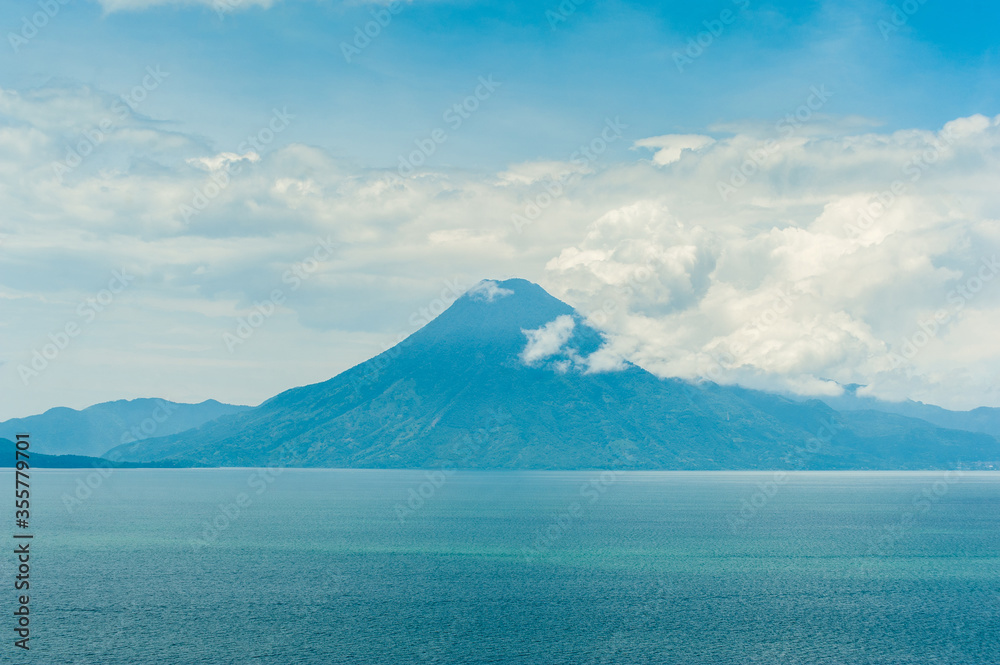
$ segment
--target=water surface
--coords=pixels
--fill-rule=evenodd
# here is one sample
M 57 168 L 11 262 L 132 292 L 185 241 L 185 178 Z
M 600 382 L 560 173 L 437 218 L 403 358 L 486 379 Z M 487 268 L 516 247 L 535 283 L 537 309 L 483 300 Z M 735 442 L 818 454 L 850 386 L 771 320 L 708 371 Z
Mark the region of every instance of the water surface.
M 1000 661 L 1000 474 L 810 472 L 780 477 L 760 472 L 457 472 L 448 476 L 419 471 L 289 470 L 273 475 L 251 470 L 117 470 L 105 479 L 90 474 L 91 494 L 82 489 L 87 471 L 33 471 L 32 662 L 41 663 L 674 663 L 982 664 Z M 12 611 L 13 591 L 1 598 L 5 617 Z M 12 578 L 12 556 L 3 557 L 3 577 Z M 0 484 L 13 485 L 12 474 L 3 472 Z

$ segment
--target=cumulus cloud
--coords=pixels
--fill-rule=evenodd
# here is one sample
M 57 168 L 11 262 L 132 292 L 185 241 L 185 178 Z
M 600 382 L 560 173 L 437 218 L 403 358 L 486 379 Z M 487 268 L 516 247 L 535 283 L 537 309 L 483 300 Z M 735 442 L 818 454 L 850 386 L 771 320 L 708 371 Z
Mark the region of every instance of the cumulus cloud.
M 622 371 L 626 368 L 627 362 L 614 345 L 604 343 L 596 350 L 585 356 L 568 344 L 576 329 L 576 321 L 572 315 L 562 315 L 537 330 L 521 330 L 527 336 L 527 343 L 519 358 L 528 366 L 540 366 L 545 360 L 550 360 L 547 366 L 558 373 L 566 373 L 572 370 L 588 374 L 593 374 Z
M 664 313 L 689 306 L 703 296 L 709 285 L 709 275 L 714 270 L 716 248 L 711 238 L 699 227 L 687 228 L 669 213 L 664 204 L 655 201 L 643 200 L 605 213 L 589 226 L 580 244 L 564 249 L 546 265 L 549 272 L 558 276 L 566 294 L 575 299 L 596 295 L 610 297 L 624 289 L 629 292 L 631 307 L 650 313 Z
M 575 321 L 571 315 L 561 315 L 552 321 L 535 330 L 521 330 L 527 336 L 527 343 L 520 356 L 522 361 L 530 366 L 560 353 L 572 335 L 575 327 Z
M 512 290 L 500 287 L 495 281 L 489 280 L 483 280 L 470 289 L 467 293 L 473 300 L 487 302 L 492 302 L 499 298 L 505 297 L 514 293 Z
M 954 341 L 965 335 L 974 312 L 994 311 L 1000 301 L 1000 289 L 985 286 L 967 298 L 961 289 L 997 249 L 999 197 L 985 188 L 986 178 L 997 176 L 997 160 L 987 153 L 1000 143 L 998 119 L 976 116 L 953 121 L 937 132 L 918 131 L 787 141 L 735 181 L 730 179 L 758 143 L 742 136 L 707 146 L 690 174 L 670 175 L 675 190 L 690 188 L 701 195 L 678 195 L 626 204 L 593 220 L 579 242 L 563 250 L 546 266 L 558 291 L 588 311 L 593 322 L 611 332 L 614 344 L 625 356 L 664 376 L 707 377 L 723 382 L 817 394 L 839 390 L 832 382 L 872 384 L 873 393 L 889 398 L 912 397 L 964 407 L 993 401 L 995 384 L 980 375 L 975 392 L 960 400 L 949 400 L 937 382 L 944 372 L 929 369 L 965 353 Z M 727 198 L 720 194 L 720 182 L 734 188 Z M 998 353 L 977 348 L 995 364 Z
M 694 377 L 813 393 L 836 389 L 831 382 L 867 384 L 875 396 L 912 398 L 954 406 L 1000 405 L 1000 350 L 981 333 L 1000 324 L 1000 284 L 988 264 L 1000 250 L 1000 118 L 957 118 L 940 129 L 878 133 L 861 124 L 859 133 L 800 131 L 769 146 L 757 134 L 741 134 L 681 149 L 680 168 L 665 168 L 647 159 L 597 164 L 561 180 L 562 188 L 531 224 L 520 229 L 511 219 L 565 172 L 558 163 L 520 164 L 499 175 L 437 170 L 402 179 L 391 168 L 358 170 L 319 148 L 278 142 L 253 155 L 165 129 L 167 125 L 131 112 L 110 128 L 78 164 L 64 172 L 54 168 L 106 117 L 116 118 L 113 95 L 84 86 L 0 92 L 0 295 L 15 326 L 0 327 L 0 375 L 10 385 L 22 387 L 15 370 L 123 266 L 137 275 L 135 283 L 28 389 L 11 390 L 19 416 L 60 403 L 78 407 L 102 399 L 152 395 L 197 401 L 210 397 L 248 404 L 294 385 L 321 380 L 391 345 L 487 275 L 519 276 L 535 281 L 574 306 L 608 336 L 608 346 L 579 365 L 586 371 L 618 367 L 623 358 L 664 376 Z M 286 297 L 247 345 L 230 355 L 220 336 L 279 288 Z M 529 341 L 526 359 L 540 363 L 561 349 L 572 319 Z M 320 240 L 338 248 L 321 263 L 310 259 Z M 646 147 L 677 148 L 660 140 Z M 500 296 L 485 285 L 481 297 Z

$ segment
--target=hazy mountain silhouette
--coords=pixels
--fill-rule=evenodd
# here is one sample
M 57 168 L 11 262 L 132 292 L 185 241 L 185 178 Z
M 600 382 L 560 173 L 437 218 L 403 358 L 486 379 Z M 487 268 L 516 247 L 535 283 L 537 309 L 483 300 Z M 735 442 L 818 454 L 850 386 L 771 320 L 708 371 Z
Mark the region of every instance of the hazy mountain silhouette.
M 873 410 L 921 419 L 940 427 L 989 434 L 995 437 L 1000 436 L 1000 408 L 980 407 L 966 411 L 955 411 L 917 401 L 909 400 L 893 402 L 857 394 L 858 389 L 864 387 L 858 384 L 843 385 L 844 392 L 841 396 L 819 398 L 837 411 Z
M 28 461 L 29 469 L 42 468 L 83 469 L 94 468 L 106 474 L 108 470 L 116 468 L 185 467 L 198 466 L 187 460 L 168 460 L 160 462 L 143 463 L 123 462 L 113 462 L 103 458 L 70 454 L 62 455 L 49 455 L 36 452 L 29 447 L 27 457 L 17 455 L 14 441 L 0 437 L 0 468 L 9 468 L 17 466 L 18 461 Z
M 143 398 L 102 403 L 80 410 L 63 407 L 52 408 L 42 414 L 0 422 L 0 436 L 12 440 L 18 432 L 31 432 L 32 451 L 53 455 L 71 455 L 100 456 L 113 447 L 152 436 L 162 436 L 177 433 L 199 426 L 220 416 L 243 411 L 250 407 L 224 404 L 212 399 L 196 404 L 184 404 L 158 399 Z

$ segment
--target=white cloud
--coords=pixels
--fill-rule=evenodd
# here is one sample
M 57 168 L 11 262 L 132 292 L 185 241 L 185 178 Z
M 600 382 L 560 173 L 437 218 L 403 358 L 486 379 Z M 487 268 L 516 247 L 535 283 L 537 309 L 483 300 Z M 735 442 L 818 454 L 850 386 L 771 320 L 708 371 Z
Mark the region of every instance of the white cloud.
M 524 186 L 546 181 L 561 181 L 572 175 L 589 173 L 593 171 L 592 165 L 581 162 L 559 161 L 533 161 L 512 165 L 497 175 L 497 183 L 504 186 L 510 185 L 519 186 Z
M 205 6 L 222 13 L 226 13 L 255 7 L 266 9 L 290 0 L 95 0 L 107 14 L 119 11 L 141 11 L 157 7 L 173 5 L 186 6 Z M 343 3 L 347 5 L 365 5 L 369 4 L 384 5 L 388 4 L 393 0 L 356 0 Z M 402 0 L 407 3 L 413 0 Z
M 186 160 L 187 163 L 207 171 L 218 171 L 224 168 L 230 168 L 232 165 L 244 160 L 253 163 L 260 161 L 260 155 L 253 151 L 249 151 L 241 155 L 231 152 L 223 152 L 213 156 L 205 156 L 190 158 Z
M 255 402 L 293 385 L 326 378 L 396 341 L 488 274 L 532 279 L 576 307 L 610 336 L 607 348 L 572 367 L 595 372 L 626 359 L 664 376 L 706 376 L 724 382 L 811 392 L 830 390 L 830 382 L 871 384 L 873 395 L 916 398 L 953 406 L 1000 405 L 1000 348 L 981 333 L 1000 324 L 1000 279 L 962 296 L 985 259 L 1000 253 L 1000 118 L 956 118 L 940 131 L 912 130 L 887 133 L 805 133 L 784 141 L 725 200 L 718 190 L 760 145 L 760 136 L 741 134 L 682 151 L 681 168 L 661 168 L 647 160 L 604 164 L 562 180 L 562 191 L 531 225 L 518 231 L 510 219 L 562 172 L 557 163 L 514 166 L 503 175 L 453 171 L 400 179 L 392 170 L 357 170 L 316 147 L 275 144 L 257 156 L 238 155 L 131 113 L 78 166 L 58 177 L 53 168 L 85 132 L 113 112 L 114 95 L 83 87 L 0 92 L 0 289 L 11 325 L 0 325 L 0 379 L 11 387 L 4 417 L 112 398 L 144 396 Z M 136 272 L 138 282 L 28 389 L 23 389 L 15 369 L 122 265 Z M 286 303 L 236 356 L 228 354 L 220 335 L 276 288 L 286 290 Z M 284 278 L 328 235 L 339 245 L 335 256 L 317 266 L 293 293 Z M 941 309 L 950 318 L 901 365 L 893 361 Z M 187 220 L 180 210 L 199 192 L 213 191 L 208 204 Z M 240 170 L 215 192 L 210 183 L 238 156 Z M 145 352 L 120 352 L 142 342 Z M 110 364 L 95 375 L 97 358 Z M 530 356 L 548 349 L 540 340 Z
M 663 204 L 654 200 L 642 200 L 605 213 L 589 226 L 581 244 L 564 249 L 546 265 L 550 273 L 559 275 L 567 296 L 583 297 L 590 293 L 609 297 L 624 288 L 629 289 L 631 306 L 647 312 L 664 312 L 690 305 L 700 297 L 708 286 L 708 277 L 715 265 L 712 239 L 699 226 L 689 229 L 670 215 Z
M 624 370 L 626 366 L 625 360 L 613 346 L 609 345 L 604 345 L 582 360 L 585 373 L 595 374 L 600 373 L 615 372 Z
M 514 293 L 512 290 L 500 287 L 495 281 L 489 280 L 483 280 L 477 284 L 467 292 L 471 299 L 478 301 L 488 302 L 492 302 L 499 298 L 505 297 Z
M 655 150 L 653 158 L 654 163 L 660 165 L 666 165 L 674 163 L 681 159 L 684 150 L 696 151 L 715 142 L 713 138 L 704 135 L 682 134 L 673 134 L 642 139 L 635 142 L 633 147 L 640 148 L 647 148 Z
M 571 315 L 561 315 L 552 321 L 535 330 L 521 330 L 527 336 L 527 343 L 520 356 L 522 361 L 528 365 L 533 365 L 559 353 L 571 337 L 575 327 L 575 321 Z M 564 371 L 569 367 L 565 362 L 561 365 L 556 365 Z
M 106 13 L 121 11 L 141 11 L 156 7 L 170 5 L 193 6 L 204 6 L 222 12 L 228 12 L 252 7 L 269 8 L 275 4 L 275 0 L 96 0 Z
M 981 373 L 963 372 L 964 390 L 957 374 L 931 370 L 948 362 L 1000 368 L 1000 348 L 979 344 L 972 355 L 958 338 L 972 316 L 1000 311 L 1000 288 L 989 287 L 959 308 L 948 299 L 998 248 L 1000 197 L 984 183 L 1000 174 L 998 159 L 990 153 L 1000 144 L 997 118 L 974 117 L 951 122 L 939 132 L 899 132 L 889 135 L 842 136 L 787 142 L 725 202 L 712 187 L 727 178 L 756 141 L 739 137 L 705 147 L 689 173 L 665 174 L 671 196 L 622 204 L 594 220 L 576 243 L 563 249 L 546 267 L 557 293 L 586 309 L 592 321 L 611 333 L 614 347 L 630 359 L 665 376 L 709 376 L 717 381 L 819 394 L 835 389 L 827 379 L 872 384 L 874 393 L 896 398 L 907 396 L 964 408 L 996 401 L 996 383 Z M 907 344 L 936 311 L 951 317 L 913 357 L 898 363 Z

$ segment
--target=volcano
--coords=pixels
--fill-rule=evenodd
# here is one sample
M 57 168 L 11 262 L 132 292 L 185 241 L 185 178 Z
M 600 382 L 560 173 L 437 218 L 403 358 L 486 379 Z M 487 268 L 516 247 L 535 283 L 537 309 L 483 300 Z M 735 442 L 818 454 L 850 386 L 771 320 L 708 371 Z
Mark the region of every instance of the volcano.
M 482 281 L 429 323 L 393 348 L 322 383 L 290 389 L 249 410 L 222 417 L 192 430 L 117 446 L 105 456 L 116 461 L 145 462 L 171 460 L 218 466 L 286 465 L 316 467 L 397 468 L 568 469 L 601 468 L 628 469 L 886 469 L 953 468 L 959 462 L 1000 459 L 1000 443 L 990 435 L 941 428 L 915 418 L 864 410 L 839 412 L 818 400 L 794 401 L 774 394 L 709 383 L 659 377 L 612 355 L 602 334 L 572 308 L 530 281 Z

